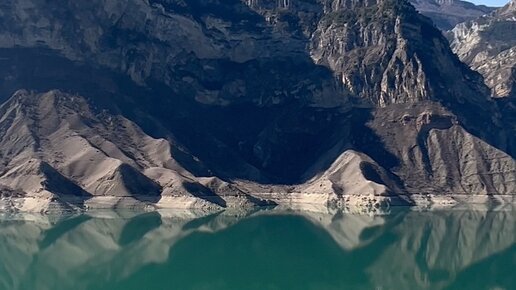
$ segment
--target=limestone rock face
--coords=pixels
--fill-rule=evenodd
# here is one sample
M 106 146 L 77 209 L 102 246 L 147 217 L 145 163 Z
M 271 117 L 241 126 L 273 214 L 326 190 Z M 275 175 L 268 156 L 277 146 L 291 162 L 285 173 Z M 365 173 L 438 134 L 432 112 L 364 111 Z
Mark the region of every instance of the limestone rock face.
M 2 22 L 0 26 L 5 28 L 0 33 L 0 48 L 29 47 L 48 48 L 73 61 L 90 61 L 107 68 L 126 74 L 135 82 L 142 85 L 157 81 L 171 87 L 180 94 L 187 95 L 200 103 L 212 105 L 227 105 L 247 98 L 260 105 L 274 104 L 291 97 L 295 89 L 310 90 L 305 96 L 310 101 L 324 105 L 330 101 L 327 96 L 336 94 L 333 83 L 326 81 L 311 81 L 320 73 L 316 69 L 313 76 L 297 73 L 291 74 L 290 85 L 286 87 L 278 76 L 264 73 L 271 70 L 281 70 L 284 62 L 288 62 L 302 70 L 315 70 L 304 50 L 305 42 L 301 36 L 295 35 L 287 28 L 283 29 L 272 20 L 267 20 L 238 0 L 227 1 L 223 4 L 216 1 L 196 0 L 186 4 L 182 1 L 149 1 L 127 0 L 123 1 L 97 0 L 86 4 L 67 1 L 63 3 L 26 0 L 14 0 L 1 3 Z M 267 87 L 256 87 L 255 78 L 271 79 Z
M 8 0 L 0 3 L 0 101 L 5 101 L 0 110 L 0 188 L 11 197 L 22 196 L 52 198 L 143 197 L 159 204 L 180 200 L 185 205 L 214 203 L 221 206 L 262 203 L 266 195 L 276 202 L 283 199 L 316 202 L 339 202 L 352 195 L 379 197 L 427 193 L 438 194 L 514 195 L 516 131 L 512 98 L 493 99 L 480 74 L 472 70 L 453 53 L 441 32 L 406 0 L 293 0 L 285 1 L 145 0 L 96 0 L 85 2 L 70 1 Z
M 378 4 L 361 7 L 351 10 L 340 10 L 325 15 L 319 24 L 311 43 L 311 54 L 316 63 L 329 66 L 340 79 L 346 91 L 362 100 L 379 107 L 400 103 L 414 103 L 426 100 L 454 100 L 477 99 L 476 102 L 484 102 L 486 92 L 478 75 L 472 72 L 459 62 L 448 48 L 444 38 L 428 19 L 418 14 L 409 3 L 402 1 L 379 1 Z
M 482 74 L 485 79 L 485 83 L 492 89 L 492 96 L 496 98 L 505 97 L 516 97 L 516 1 L 511 1 L 505 6 L 488 15 L 466 22 L 459 24 L 448 33 L 452 49 L 463 61 Z
M 444 31 L 450 30 L 455 26 L 460 23 L 468 21 L 490 13 L 497 8 L 489 7 L 482 5 L 476 5 L 467 1 L 455 0 L 411 0 L 411 2 L 420 13 L 432 19 L 432 20 L 438 28 Z

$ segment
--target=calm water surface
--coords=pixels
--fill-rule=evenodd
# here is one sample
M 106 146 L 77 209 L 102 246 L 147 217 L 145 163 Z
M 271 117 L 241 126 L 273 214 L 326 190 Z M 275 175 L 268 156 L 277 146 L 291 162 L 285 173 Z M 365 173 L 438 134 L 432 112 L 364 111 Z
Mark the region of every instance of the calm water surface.
M 375 216 L 332 212 L 302 212 L 265 210 L 247 214 L 223 212 L 202 215 L 189 212 L 93 212 L 74 216 L 13 215 L 0 217 L 0 289 L 264 289 L 516 289 L 516 219 L 514 211 L 480 211 L 458 210 L 423 212 L 399 211 L 386 215 Z

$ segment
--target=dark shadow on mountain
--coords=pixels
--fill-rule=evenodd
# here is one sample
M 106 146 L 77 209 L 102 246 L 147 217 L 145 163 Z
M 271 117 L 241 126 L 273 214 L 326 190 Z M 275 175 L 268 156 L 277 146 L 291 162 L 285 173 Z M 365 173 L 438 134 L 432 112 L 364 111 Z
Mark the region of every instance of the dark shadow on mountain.
M 198 183 L 190 182 L 183 182 L 183 187 L 191 194 L 196 197 L 221 206 L 226 208 L 226 201 L 210 189 Z
M 278 204 L 275 202 L 271 200 L 267 200 L 258 198 L 248 194 L 245 194 L 245 198 L 254 205 L 255 205 L 261 208 L 267 208 L 271 209 L 277 206 Z M 258 210 L 260 209 L 255 209 Z
M 403 181 L 394 172 L 401 166 L 399 158 L 387 149 L 385 143 L 382 139 L 368 124 L 374 119 L 373 109 L 359 109 L 357 108 L 353 110 L 351 119 L 352 129 L 350 136 L 353 138 L 352 145 L 355 150 L 362 152 L 370 157 L 380 166 L 385 170 L 381 170 L 375 164 L 361 162 L 360 167 L 366 179 L 385 185 L 393 191 L 392 194 L 405 194 L 406 192 Z
M 354 149 L 366 154 L 383 167 L 388 170 L 390 170 L 400 165 L 398 158 L 393 154 L 387 151 L 383 142 L 379 136 L 367 124 L 374 119 L 373 112 L 371 109 L 359 109 L 357 108 L 353 110 L 351 121 L 352 131 L 350 135 L 353 136 L 352 144 Z
M 161 197 L 161 193 L 162 189 L 160 185 L 155 182 L 141 173 L 131 166 L 126 164 L 123 164 L 118 167 L 115 174 L 119 175 L 124 187 L 128 190 L 132 197 L 136 199 L 144 201 L 157 202 Z
M 78 185 L 71 180 L 64 176 L 49 164 L 45 162 L 41 162 L 39 168 L 40 172 L 44 175 L 44 179 L 42 183 L 43 188 L 44 188 L 58 197 L 51 200 L 64 208 L 69 208 L 70 205 L 65 202 L 69 202 L 77 206 L 82 207 L 86 201 L 93 196 L 88 192 L 83 189 Z
M 55 169 L 46 162 L 41 162 L 39 169 L 45 177 L 45 179 L 43 183 L 43 187 L 49 191 L 59 196 L 66 196 L 87 197 L 91 197 L 91 194 L 85 191 L 79 186 L 65 177 Z
M 502 114 L 503 126 L 508 129 L 508 143 L 507 145 L 508 149 L 507 153 L 512 156 L 516 156 L 516 94 L 515 96 L 504 98 L 499 98 L 495 99 L 500 110 Z M 516 87 L 512 90 L 516 93 Z M 516 86 L 516 81 L 514 85 Z M 516 71 L 514 74 L 516 75 Z
M 375 135 L 367 135 L 371 131 L 366 124 L 370 117 L 370 110 L 356 109 L 351 112 L 352 118 L 348 119 L 350 113 L 342 113 L 336 109 L 316 108 L 310 107 L 306 100 L 288 99 L 277 105 L 260 106 L 246 102 L 223 107 L 202 105 L 184 96 L 174 95 L 170 88 L 150 79 L 148 87 L 138 86 L 126 77 L 108 70 L 71 62 L 56 55 L 54 51 L 35 49 L 0 49 L 0 57 L 9 69 L 0 70 L 6 80 L 10 75 L 13 80 L 0 82 L 0 93 L 4 96 L 10 96 L 16 89 L 23 88 L 44 91 L 58 88 L 66 92 L 82 94 L 93 103 L 93 110 L 100 111 L 106 109 L 115 114 L 121 114 L 135 122 L 148 134 L 154 137 L 170 138 L 169 132 L 173 133 L 174 140 L 186 151 L 176 150 L 174 156 L 183 167 L 197 176 L 209 176 L 214 174 L 226 180 L 241 179 L 282 184 L 294 184 L 305 181 L 299 178 L 320 156 L 342 139 L 355 144 L 356 149 L 366 153 L 385 167 L 390 168 L 396 164 L 392 156 L 381 147 L 381 143 Z M 299 67 L 295 71 L 313 70 L 306 61 L 303 68 Z M 334 81 L 330 71 L 322 73 L 328 81 Z M 352 134 L 344 132 L 341 127 L 352 128 Z M 201 163 L 192 161 L 191 155 L 199 157 Z M 317 71 L 325 71 L 325 67 L 317 66 Z M 330 167 L 329 162 L 321 171 Z M 267 84 L 254 84 L 259 87 Z
M 366 162 L 361 162 L 360 164 L 360 168 L 363 174 L 366 179 L 374 182 L 379 184 L 383 184 L 384 182 L 377 168 L 375 168 L 374 164 L 373 164 Z

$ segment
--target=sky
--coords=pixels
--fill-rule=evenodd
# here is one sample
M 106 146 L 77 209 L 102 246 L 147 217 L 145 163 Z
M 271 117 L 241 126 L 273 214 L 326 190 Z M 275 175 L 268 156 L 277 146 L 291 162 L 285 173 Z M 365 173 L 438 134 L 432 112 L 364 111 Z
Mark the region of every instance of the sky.
M 500 6 L 504 6 L 507 2 L 508 4 L 509 0 L 465 0 L 476 4 L 483 4 L 489 6 L 496 6 L 494 7 Z

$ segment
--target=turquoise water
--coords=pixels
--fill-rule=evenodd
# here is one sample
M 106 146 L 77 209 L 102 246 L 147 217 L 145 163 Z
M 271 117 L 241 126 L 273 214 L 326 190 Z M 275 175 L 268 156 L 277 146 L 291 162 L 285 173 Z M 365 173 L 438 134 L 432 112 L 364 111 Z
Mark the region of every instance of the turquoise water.
M 28 215 L 3 216 L 0 220 L 0 289 L 449 289 L 516 289 L 516 219 L 514 211 L 468 211 L 464 210 L 421 212 L 400 211 L 385 215 L 374 216 L 334 212 L 303 212 L 264 210 L 246 214 L 226 212 L 207 214 L 171 211 L 155 212 L 95 212 L 79 215 L 60 216 Z

